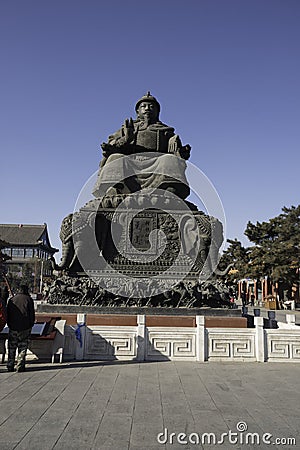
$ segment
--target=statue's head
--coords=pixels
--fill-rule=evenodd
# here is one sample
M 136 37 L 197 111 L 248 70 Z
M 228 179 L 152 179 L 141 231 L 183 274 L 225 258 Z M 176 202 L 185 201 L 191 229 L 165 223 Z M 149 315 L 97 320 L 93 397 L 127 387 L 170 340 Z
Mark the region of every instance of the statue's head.
M 151 95 L 149 91 L 148 91 L 146 95 L 144 95 L 141 99 L 140 98 L 136 104 L 135 108 L 137 115 L 138 118 L 142 120 L 146 119 L 149 123 L 154 122 L 158 120 L 159 116 L 160 109 L 160 105 L 156 98 Z

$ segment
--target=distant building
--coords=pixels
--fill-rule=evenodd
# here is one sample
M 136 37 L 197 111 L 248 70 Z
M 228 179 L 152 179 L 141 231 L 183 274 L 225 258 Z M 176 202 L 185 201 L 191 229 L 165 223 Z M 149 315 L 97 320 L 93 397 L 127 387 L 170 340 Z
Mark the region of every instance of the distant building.
M 245 278 L 238 281 L 238 297 L 242 298 L 242 292 L 246 293 L 246 302 L 250 304 L 252 295 L 256 306 L 260 304 L 260 303 L 268 308 L 273 309 L 279 308 L 280 306 L 285 300 L 290 301 L 294 301 L 296 305 L 299 305 L 300 294 L 299 285 L 293 285 L 289 292 L 284 282 L 273 282 L 269 277 L 265 276 L 258 279 Z
M 6 262 L 6 266 L 9 274 L 20 277 L 24 274 L 24 267 L 29 264 L 33 266 L 32 275 L 34 279 L 33 286 L 34 291 L 38 292 L 43 276 L 50 276 L 49 264 L 43 264 L 59 250 L 51 246 L 46 224 L 40 225 L 16 224 L 0 224 L 0 240 L 5 241 L 5 245 L 2 249 L 2 254 L 6 255 L 10 258 Z

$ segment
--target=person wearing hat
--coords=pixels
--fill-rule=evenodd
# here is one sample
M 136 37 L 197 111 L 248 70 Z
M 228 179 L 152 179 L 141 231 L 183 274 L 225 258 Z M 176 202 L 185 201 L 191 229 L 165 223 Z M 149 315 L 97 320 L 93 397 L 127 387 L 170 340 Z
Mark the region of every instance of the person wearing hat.
M 179 137 L 175 132 L 173 128 L 159 121 L 160 106 L 159 102 L 148 91 L 136 104 L 135 109 L 137 116 L 136 120 L 131 119 L 126 119 L 121 128 L 109 137 L 107 143 L 102 143 L 103 157 L 100 163 L 100 168 L 98 178 L 93 193 L 96 197 L 100 197 L 107 193 L 107 186 L 112 184 L 112 179 L 119 181 L 123 181 L 127 174 L 132 172 L 123 168 L 124 161 L 119 160 L 121 156 L 147 153 L 147 157 L 139 159 L 137 173 L 144 175 L 141 177 L 134 177 L 139 179 L 136 185 L 140 188 L 146 187 L 158 187 L 163 189 L 172 183 L 171 174 L 178 182 L 173 184 L 182 184 L 186 186 L 180 188 L 180 197 L 185 198 L 189 195 L 189 188 L 184 174 L 186 166 L 184 160 L 189 159 L 191 147 L 188 145 L 183 146 Z M 127 193 L 132 191 L 132 187 L 127 187 L 122 183 L 117 183 L 118 189 L 118 193 Z M 110 170 L 106 170 L 105 166 L 113 161 L 113 164 Z M 153 173 L 152 178 L 145 176 L 146 173 Z M 179 158 L 171 158 L 176 155 Z M 153 155 L 154 152 L 160 155 Z M 160 177 L 155 176 L 158 173 Z

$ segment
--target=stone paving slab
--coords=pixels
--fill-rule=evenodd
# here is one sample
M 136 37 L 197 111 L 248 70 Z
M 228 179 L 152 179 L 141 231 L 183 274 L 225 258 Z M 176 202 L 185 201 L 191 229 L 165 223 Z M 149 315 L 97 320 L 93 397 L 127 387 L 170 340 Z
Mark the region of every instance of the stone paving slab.
M 0 365 L 0 450 L 53 450 L 142 450 L 209 449 L 216 447 L 227 449 L 252 449 L 263 448 L 293 449 L 300 448 L 299 426 L 300 422 L 299 364 L 288 363 L 176 362 L 100 362 L 95 361 L 54 364 L 28 361 L 26 373 L 8 373 L 4 364 Z M 262 442 L 263 433 L 271 433 L 270 445 Z M 287 438 L 296 438 L 296 445 L 287 442 Z M 222 437 L 224 433 L 238 433 L 229 439 L 228 435 Z M 275 438 L 284 439 L 279 442 L 275 443 Z

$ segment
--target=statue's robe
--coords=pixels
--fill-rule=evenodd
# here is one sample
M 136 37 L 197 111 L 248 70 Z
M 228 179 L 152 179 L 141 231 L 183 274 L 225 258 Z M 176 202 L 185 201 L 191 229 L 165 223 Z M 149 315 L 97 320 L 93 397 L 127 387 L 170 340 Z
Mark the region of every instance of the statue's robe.
M 175 137 L 174 129 L 160 122 L 145 127 L 141 121 L 138 120 L 133 122 L 134 126 L 134 136 L 131 142 L 124 145 L 124 129 L 122 128 L 109 137 L 108 144 L 111 150 L 104 161 L 102 161 L 93 193 L 97 197 L 108 195 L 110 187 L 116 187 L 118 193 L 122 194 L 126 194 L 138 191 L 142 189 L 154 189 L 158 188 L 164 190 L 172 188 L 174 193 L 182 198 L 186 198 L 190 192 L 188 184 L 185 175 L 186 163 L 182 158 L 171 153 L 170 146 L 170 139 Z

